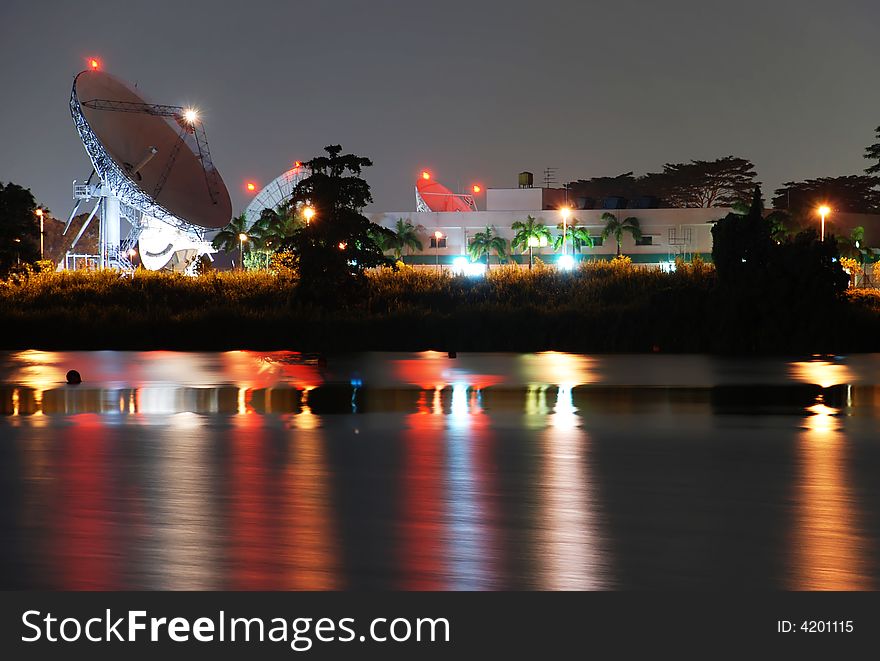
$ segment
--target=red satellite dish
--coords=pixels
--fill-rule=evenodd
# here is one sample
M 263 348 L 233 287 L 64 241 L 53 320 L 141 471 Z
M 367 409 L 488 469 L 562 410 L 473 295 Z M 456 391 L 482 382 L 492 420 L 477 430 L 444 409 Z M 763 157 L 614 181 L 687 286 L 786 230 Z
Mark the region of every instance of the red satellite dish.
M 430 178 L 420 176 L 416 182 L 417 194 L 426 207 L 434 212 L 464 212 L 477 211 L 472 196 L 454 193 L 444 186 Z
M 190 224 L 209 229 L 220 228 L 228 224 L 232 214 L 230 197 L 221 177 L 210 161 L 206 143 L 198 142 L 201 135 L 196 112 L 180 108 L 148 104 L 133 90 L 115 77 L 96 69 L 80 72 L 74 83 L 72 107 L 87 124 L 80 129 L 87 150 L 100 176 L 115 183 L 114 194 L 148 214 L 161 219 L 163 211 Z M 116 169 L 106 162 L 106 155 L 115 163 Z M 114 173 L 103 172 L 109 167 Z

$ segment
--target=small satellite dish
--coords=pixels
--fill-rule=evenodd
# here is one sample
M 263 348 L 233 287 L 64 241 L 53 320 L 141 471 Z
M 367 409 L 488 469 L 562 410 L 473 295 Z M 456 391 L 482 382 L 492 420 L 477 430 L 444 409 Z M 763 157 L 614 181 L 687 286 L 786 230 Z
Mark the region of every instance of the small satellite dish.
M 185 236 L 185 243 L 199 242 L 206 247 L 205 231 L 224 227 L 231 220 L 232 208 L 228 190 L 212 161 L 202 121 L 196 109 L 148 103 L 130 87 L 116 78 L 94 67 L 75 76 L 70 101 L 70 110 L 78 132 L 99 180 L 99 184 L 92 184 L 92 176 L 85 185 L 74 186 L 74 196 L 79 200 L 70 218 L 75 215 L 81 201 L 98 197 L 98 203 L 86 222 L 90 221 L 101 203 L 102 239 L 100 265 L 126 267 L 126 252 L 149 226 L 156 235 L 156 221 L 176 230 L 178 236 Z M 133 231 L 124 242 L 120 240 L 120 217 L 127 219 Z
M 466 212 L 477 211 L 476 204 L 472 195 L 464 194 L 456 194 L 438 182 L 432 179 L 431 174 L 426 171 L 416 180 L 416 204 L 418 212 Z

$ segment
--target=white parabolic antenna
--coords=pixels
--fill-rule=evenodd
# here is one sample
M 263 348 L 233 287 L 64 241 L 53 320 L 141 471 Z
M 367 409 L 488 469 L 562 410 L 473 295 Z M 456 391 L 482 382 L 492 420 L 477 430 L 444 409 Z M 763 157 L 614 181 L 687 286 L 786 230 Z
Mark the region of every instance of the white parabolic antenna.
M 88 69 L 75 77 L 70 100 L 71 115 L 94 170 L 85 185 L 74 182 L 74 193 L 77 203 L 68 221 L 66 232 L 81 203 L 93 199 L 98 200 L 72 245 L 75 245 L 100 206 L 100 267 L 131 268 L 127 253 L 138 242 L 143 266 L 155 270 L 168 267 L 183 269 L 199 256 L 213 251 L 205 238 L 206 231 L 222 228 L 230 222 L 232 208 L 228 191 L 211 158 L 204 127 L 196 111 L 182 107 L 147 103 L 137 92 L 110 74 Z M 120 218 L 131 224 L 131 231 L 125 240 L 120 239 Z
M 268 209 L 276 210 L 281 206 L 289 202 L 298 183 L 307 176 L 307 168 L 301 164 L 297 165 L 277 177 L 258 192 L 247 206 L 244 212 L 248 227 L 252 226 L 260 217 L 263 210 Z

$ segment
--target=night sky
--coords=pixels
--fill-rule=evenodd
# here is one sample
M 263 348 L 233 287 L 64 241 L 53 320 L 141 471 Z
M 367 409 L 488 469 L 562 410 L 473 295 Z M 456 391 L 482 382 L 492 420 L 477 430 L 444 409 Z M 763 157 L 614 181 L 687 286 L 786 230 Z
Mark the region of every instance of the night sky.
M 299 160 L 306 160 L 332 142 L 375 161 L 367 177 L 373 188 L 376 211 L 413 209 L 412 184 L 423 167 L 453 189 L 476 183 L 498 187 L 516 186 L 516 172 L 558 166 L 558 181 L 661 169 L 664 162 L 733 154 L 754 160 L 767 197 L 774 187 L 789 179 L 860 173 L 868 163 L 861 156 L 880 120 L 879 45 L 880 5 L 876 0 L 785 0 L 543 1 L 427 0 L 233 1 L 63 2 L 1 0 L 0 15 L 0 179 L 27 186 L 60 217 L 70 212 L 70 181 L 88 176 L 89 165 L 66 106 L 73 77 L 93 54 L 101 58 L 106 71 L 134 83 L 150 102 L 197 106 L 202 112 L 215 162 L 229 187 L 236 213 L 246 206 L 245 179 L 264 184 Z

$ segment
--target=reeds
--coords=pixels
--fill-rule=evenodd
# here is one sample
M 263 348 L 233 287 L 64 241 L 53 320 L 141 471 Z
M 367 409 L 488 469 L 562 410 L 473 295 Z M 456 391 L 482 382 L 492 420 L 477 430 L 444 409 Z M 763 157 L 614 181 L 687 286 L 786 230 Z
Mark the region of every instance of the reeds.
M 164 349 L 213 350 L 241 348 L 339 352 L 362 350 L 522 351 L 557 350 L 584 352 L 791 352 L 876 351 L 880 348 L 880 293 L 853 291 L 842 301 L 813 306 L 806 291 L 803 301 L 773 301 L 753 292 L 734 297 L 720 294 L 712 265 L 681 262 L 672 274 L 612 261 L 590 261 L 569 274 L 538 263 L 531 271 L 510 266 L 493 267 L 486 277 L 470 278 L 426 269 L 374 270 L 357 286 L 346 288 L 327 305 L 315 305 L 315 295 L 303 296 L 303 286 L 291 273 L 247 272 L 211 272 L 198 277 L 140 271 L 128 276 L 115 271 L 40 273 L 0 280 L 0 347 L 8 349 Z

